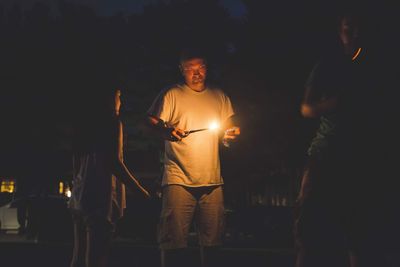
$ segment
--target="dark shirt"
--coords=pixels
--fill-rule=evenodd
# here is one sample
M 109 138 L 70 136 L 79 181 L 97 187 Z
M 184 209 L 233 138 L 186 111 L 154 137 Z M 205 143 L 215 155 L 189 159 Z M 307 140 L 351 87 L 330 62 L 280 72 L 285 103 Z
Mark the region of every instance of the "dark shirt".
M 314 93 L 315 100 L 332 97 L 338 97 L 338 105 L 335 110 L 325 114 L 320 117 L 320 124 L 315 136 L 312 140 L 307 153 L 312 156 L 322 159 L 332 155 L 340 156 L 345 155 L 353 155 L 353 152 L 357 137 L 363 131 L 361 125 L 368 115 L 365 111 L 370 108 L 362 104 L 364 102 L 357 100 L 362 97 L 364 101 L 368 92 L 368 86 L 365 82 L 364 71 L 364 59 L 361 54 L 357 59 L 353 61 L 343 55 L 336 55 L 323 58 L 319 63 L 317 63 L 312 71 L 306 84 Z

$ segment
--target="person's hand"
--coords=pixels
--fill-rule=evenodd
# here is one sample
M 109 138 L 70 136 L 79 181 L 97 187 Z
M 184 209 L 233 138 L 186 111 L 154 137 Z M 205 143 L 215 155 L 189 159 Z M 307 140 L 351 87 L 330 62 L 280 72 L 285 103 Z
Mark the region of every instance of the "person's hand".
M 141 190 L 143 194 L 146 199 L 150 199 L 151 197 L 150 193 L 144 188 L 141 189 Z
M 238 127 L 232 127 L 226 130 L 225 130 L 223 138 L 223 142 L 224 146 L 229 147 L 232 142 L 236 141 L 238 137 L 240 134 L 240 128 Z
M 183 138 L 187 136 L 187 131 L 183 130 L 183 129 L 171 127 L 172 128 L 165 128 L 165 133 L 164 135 L 165 139 L 174 142 L 179 141 Z
M 151 197 L 151 195 L 148 190 L 143 187 L 144 186 L 138 185 L 138 188 L 142 194 L 142 196 L 146 199 L 150 199 Z
M 150 199 L 151 197 L 151 195 L 148 190 L 143 187 L 139 182 L 139 181 L 135 179 L 131 179 L 127 184 L 125 181 L 125 184 L 130 191 L 135 195 L 136 195 L 140 198 Z

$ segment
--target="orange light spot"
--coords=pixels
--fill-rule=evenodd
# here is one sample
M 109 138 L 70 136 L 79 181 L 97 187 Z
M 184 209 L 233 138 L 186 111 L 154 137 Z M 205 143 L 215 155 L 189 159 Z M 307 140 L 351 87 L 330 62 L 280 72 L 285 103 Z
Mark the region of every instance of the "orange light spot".
M 353 54 L 352 61 L 353 61 L 358 57 L 361 51 L 361 46 L 360 49 L 359 47 L 354 55 Z

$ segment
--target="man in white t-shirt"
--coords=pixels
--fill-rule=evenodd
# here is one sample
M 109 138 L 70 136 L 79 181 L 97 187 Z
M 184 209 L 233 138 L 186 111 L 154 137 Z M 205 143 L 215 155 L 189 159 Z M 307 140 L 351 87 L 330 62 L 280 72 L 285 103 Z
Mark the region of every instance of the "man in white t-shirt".
M 210 257 L 212 249 L 221 245 L 224 225 L 224 205 L 222 188 L 223 182 L 220 171 L 219 148 L 219 141 L 223 134 L 223 140 L 226 145 L 240 134 L 240 128 L 234 126 L 232 119 L 234 115 L 230 99 L 219 89 L 206 86 L 207 65 L 204 56 L 193 50 L 182 52 L 180 63 L 180 69 L 184 79 L 184 83 L 172 86 L 160 93 L 148 111 L 148 118 L 151 125 L 165 138 L 164 169 L 162 181 L 162 208 L 159 226 L 159 242 L 162 253 L 162 263 L 171 266 L 177 266 L 176 262 L 183 264 L 182 249 L 186 247 L 189 230 L 194 217 L 201 249 L 205 253 L 201 253 L 202 264 L 209 264 L 213 257 Z M 217 129 L 211 129 L 218 124 Z

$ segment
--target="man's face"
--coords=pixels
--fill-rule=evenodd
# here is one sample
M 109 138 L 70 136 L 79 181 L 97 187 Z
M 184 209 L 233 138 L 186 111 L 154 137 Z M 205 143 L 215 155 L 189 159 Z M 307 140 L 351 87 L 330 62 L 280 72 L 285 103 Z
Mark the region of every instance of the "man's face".
M 339 33 L 340 39 L 342 43 L 345 47 L 355 47 L 358 37 L 358 27 L 355 21 L 348 17 L 345 17 L 341 19 L 339 27 Z
M 193 89 L 201 88 L 204 86 L 206 78 L 207 71 L 207 67 L 205 62 L 204 59 L 200 58 L 194 58 L 184 61 L 181 65 L 181 71 L 187 85 Z

